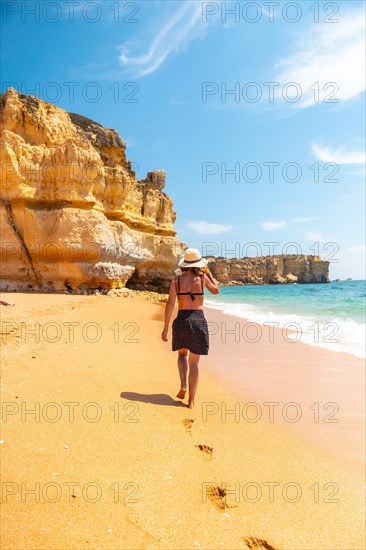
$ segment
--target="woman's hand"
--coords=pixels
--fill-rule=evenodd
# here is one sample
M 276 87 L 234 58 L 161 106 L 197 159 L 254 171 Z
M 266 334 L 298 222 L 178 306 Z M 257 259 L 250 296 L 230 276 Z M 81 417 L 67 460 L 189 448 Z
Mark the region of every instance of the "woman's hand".
M 212 274 L 209 268 L 208 267 L 207 265 L 205 268 L 205 273 L 211 281 L 214 281 L 214 279 Z
M 6 300 L 0 299 L 0 304 L 6 306 L 15 306 L 15 304 L 10 302 Z
M 208 277 L 212 277 L 212 275 L 208 266 L 207 264 L 203 269 L 204 275 L 205 273 Z
M 168 340 L 167 336 L 168 334 L 168 328 L 165 328 L 165 326 L 161 334 L 161 337 L 164 342 L 167 342 Z

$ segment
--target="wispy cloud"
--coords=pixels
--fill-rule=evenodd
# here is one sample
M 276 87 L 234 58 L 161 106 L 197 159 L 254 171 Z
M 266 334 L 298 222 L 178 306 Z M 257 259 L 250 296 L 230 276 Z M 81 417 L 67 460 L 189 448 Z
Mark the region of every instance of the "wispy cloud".
M 353 151 L 347 151 L 345 146 L 340 147 L 332 150 L 329 146 L 324 147 L 320 146 L 314 142 L 311 144 L 312 150 L 316 157 L 325 162 L 333 162 L 339 164 L 365 164 L 366 160 L 366 155 L 365 150 Z
M 189 43 L 198 37 L 203 35 L 207 27 L 202 21 L 202 1 L 194 2 L 186 0 L 178 11 L 175 12 L 173 16 L 164 23 L 161 29 L 151 43 L 146 47 L 144 52 L 137 55 L 131 52 L 131 44 L 127 43 L 123 45 L 119 57 L 120 61 L 124 67 L 129 68 L 138 77 L 144 76 L 156 71 L 167 58 L 173 53 L 180 51 Z
M 331 239 L 327 239 L 321 232 L 317 231 L 305 231 L 304 234 L 305 239 L 309 241 L 316 242 L 329 242 L 330 240 Z
M 302 96 L 300 100 L 292 105 L 299 108 L 309 107 L 317 102 L 321 102 L 327 99 L 349 100 L 357 96 L 365 90 L 365 22 L 364 5 L 360 8 L 344 10 L 342 5 L 342 14 L 338 14 L 339 22 L 332 22 L 317 23 L 297 36 L 297 41 L 291 48 L 291 54 L 278 62 L 276 66 L 277 72 L 275 80 L 281 84 L 281 91 L 277 93 L 282 94 L 282 86 L 291 82 L 298 83 L 302 92 Z M 316 82 L 319 86 L 319 97 L 315 99 L 316 90 L 310 89 Z M 326 83 L 335 83 L 335 87 L 329 86 L 325 90 Z
M 303 223 L 315 220 L 318 218 L 314 217 L 302 217 L 300 218 L 295 218 L 290 220 L 291 222 L 296 223 Z
M 263 222 L 260 224 L 263 230 L 268 231 L 273 231 L 287 227 L 289 224 L 294 223 L 304 223 L 313 221 L 318 219 L 321 217 L 317 216 L 319 217 L 300 217 L 291 219 L 287 221 L 283 220 L 277 221 L 269 221 Z M 312 234 L 308 231 L 308 235 Z M 311 238 L 309 238 L 309 240 L 314 240 Z
M 234 227 L 230 225 L 226 225 L 211 223 L 204 221 L 187 221 L 187 227 L 200 234 L 219 234 L 229 232 Z
M 287 226 L 287 222 L 285 221 L 265 221 L 267 222 L 262 222 L 261 225 L 262 229 L 266 231 L 273 231 L 279 229 L 284 228 Z

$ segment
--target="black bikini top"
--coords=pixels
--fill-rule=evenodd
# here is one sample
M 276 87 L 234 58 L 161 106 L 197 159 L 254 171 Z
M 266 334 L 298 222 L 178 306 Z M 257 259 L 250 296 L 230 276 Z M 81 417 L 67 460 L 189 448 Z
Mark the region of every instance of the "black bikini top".
M 201 282 L 202 292 L 198 293 L 186 292 L 180 292 L 180 277 L 178 274 L 178 290 L 177 295 L 190 295 L 193 302 L 194 299 L 195 301 L 195 296 L 198 295 L 204 295 L 203 289 L 204 291 L 203 284 L 203 277 L 201 274 Z

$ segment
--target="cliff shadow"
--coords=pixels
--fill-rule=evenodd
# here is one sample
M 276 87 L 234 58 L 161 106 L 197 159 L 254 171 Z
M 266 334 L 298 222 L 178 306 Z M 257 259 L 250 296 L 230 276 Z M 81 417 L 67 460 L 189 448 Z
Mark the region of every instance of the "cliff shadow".
M 129 401 L 139 401 L 139 402 L 155 404 L 160 405 L 180 407 L 188 407 L 180 399 L 179 401 L 174 399 L 170 396 L 166 394 L 142 394 L 134 392 L 121 392 L 120 397 Z

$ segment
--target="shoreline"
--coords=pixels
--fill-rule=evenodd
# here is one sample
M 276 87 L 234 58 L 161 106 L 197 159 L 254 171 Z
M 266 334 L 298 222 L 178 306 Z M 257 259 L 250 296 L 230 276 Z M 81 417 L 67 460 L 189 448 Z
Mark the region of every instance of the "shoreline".
M 205 309 L 216 311 L 228 318 L 233 318 L 242 323 L 259 327 L 260 332 L 264 326 L 275 325 L 273 330 L 282 331 L 283 339 L 291 343 L 290 340 L 299 341 L 304 345 L 326 350 L 332 353 L 341 353 L 361 360 L 366 361 L 366 351 L 351 351 L 342 344 L 343 348 L 335 349 L 334 344 L 339 345 L 339 340 L 332 342 L 331 340 L 324 346 L 325 339 L 334 335 L 321 334 L 318 329 L 317 335 L 320 342 L 311 341 L 310 333 L 298 323 L 294 321 L 286 322 L 275 320 L 265 321 L 249 318 L 249 316 L 242 316 L 238 314 L 225 311 L 221 308 L 210 303 L 205 305 Z M 320 325 L 320 322 L 303 318 L 300 319 L 309 323 Z M 331 321 L 327 327 L 328 331 L 330 327 L 334 331 L 334 325 L 337 321 Z M 255 333 L 251 336 L 245 336 L 250 340 L 255 340 L 256 336 Z M 288 325 L 293 325 L 294 328 L 289 328 Z M 324 342 L 320 343 L 323 338 Z
M 251 399 L 254 404 L 248 414 L 240 406 L 240 417 L 247 416 L 247 422 L 263 419 L 278 422 L 291 432 L 305 437 L 320 448 L 337 453 L 342 460 L 354 461 L 360 465 L 365 465 L 365 364 L 364 360 L 351 354 L 339 351 L 333 351 L 301 341 L 286 342 L 281 328 L 268 326 L 226 313 L 212 307 L 204 307 L 210 331 L 210 348 L 207 369 L 222 383 L 239 398 Z M 260 338 L 256 341 L 258 332 L 251 330 L 254 324 L 260 327 Z M 226 360 L 228 347 L 230 351 L 230 361 Z
M 205 403 L 233 405 L 238 400 L 238 381 L 233 379 L 232 389 L 228 389 L 228 380 L 218 379 L 224 363 L 227 375 L 228 363 L 243 366 L 243 350 L 245 362 L 245 400 L 265 399 L 254 384 L 253 369 L 260 370 L 262 384 L 272 372 L 264 357 L 288 354 L 287 364 L 305 363 L 303 355 L 284 350 L 283 342 L 275 341 L 271 349 L 261 341 L 252 348 L 228 349 L 213 335 L 208 357 L 201 357 L 196 409 L 190 410 L 175 396 L 179 388 L 176 353 L 171 352 L 171 324 L 167 344 L 160 340 L 165 304 L 151 302 L 139 296 L 123 300 L 112 296 L 40 295 L 15 293 L 7 296 L 17 307 L 1 309 L 1 321 L 15 325 L 2 325 L 2 400 L 10 407 L 6 421 L 1 424 L 2 477 L 7 498 L 2 507 L 3 549 L 35 550 L 41 547 L 102 550 L 131 549 L 242 549 L 271 547 L 277 550 L 339 550 L 360 549 L 364 541 L 363 500 L 364 475 L 362 470 L 350 456 L 340 460 L 337 449 L 325 449 L 279 422 L 235 422 L 216 413 L 204 416 Z M 307 374 L 302 365 L 296 378 L 290 378 L 286 392 L 299 392 L 296 381 Z M 22 482 L 30 489 L 40 485 L 40 500 L 27 493 L 22 503 Z M 22 420 L 22 409 L 35 410 L 39 403 L 39 423 L 31 412 Z M 222 317 L 206 310 L 208 321 L 221 323 Z M 272 382 L 272 399 L 281 400 Z M 37 321 L 40 325 L 39 340 L 34 331 Z M 312 348 L 315 357 L 319 357 L 319 348 Z M 23 332 L 13 333 L 26 322 Z M 70 409 L 74 410 L 74 421 L 70 421 Z M 95 486 L 102 491 L 98 501 Z
M 276 292 L 271 294 L 231 292 L 225 293 L 218 300 L 209 295 L 204 307 L 219 311 L 230 317 L 234 317 L 260 327 L 272 324 L 305 344 L 338 353 L 345 353 L 366 361 L 365 334 L 366 326 L 364 293 L 366 286 L 366 280 L 348 280 L 340 282 L 362 283 L 362 287 L 353 288 L 353 295 L 340 296 L 340 303 L 345 309 L 341 311 L 331 305 L 328 296 L 323 304 L 320 292 L 320 303 L 315 302 L 317 307 L 313 307 L 312 296 L 305 295 L 297 292 L 283 295 Z M 301 284 L 300 286 L 319 287 L 319 284 Z M 348 300 L 354 300 L 351 310 L 347 305 Z M 325 307 L 326 315 L 321 314 L 321 307 Z M 290 285 L 269 285 L 277 288 Z M 333 296 L 332 302 L 337 303 L 337 296 Z M 287 298 L 290 298 L 289 305 L 285 303 Z M 262 300 L 269 297 L 271 300 Z M 338 284 L 333 288 L 339 288 Z M 310 294 L 315 291 L 311 289 Z

